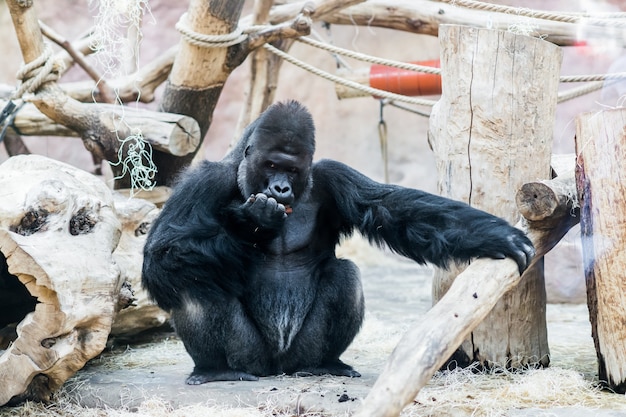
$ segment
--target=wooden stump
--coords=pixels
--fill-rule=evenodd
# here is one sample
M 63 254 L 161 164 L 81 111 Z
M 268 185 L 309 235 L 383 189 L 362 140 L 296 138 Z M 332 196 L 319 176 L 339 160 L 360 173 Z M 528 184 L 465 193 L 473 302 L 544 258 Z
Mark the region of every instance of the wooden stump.
M 578 156 L 576 175 L 578 192 L 581 203 L 581 233 L 588 302 L 593 337 L 599 364 L 599 379 L 611 389 L 620 393 L 626 393 L 626 327 L 624 323 L 626 315 L 626 213 L 626 164 L 626 109 L 616 109 L 580 115 L 577 119 L 576 150 Z
M 437 162 L 440 194 L 461 201 L 516 223 L 519 215 L 515 206 L 515 195 L 523 183 L 550 178 L 551 142 L 562 53 L 556 45 L 534 38 L 500 31 L 449 25 L 440 27 L 442 95 L 431 115 L 429 137 Z M 545 293 L 542 261 L 529 268 L 518 286 L 503 297 L 483 323 L 477 327 L 451 359 L 449 366 L 465 366 L 475 361 L 487 367 L 496 365 L 512 368 L 549 365 L 545 313 Z M 450 271 L 436 270 L 433 293 L 435 303 L 445 294 L 455 277 L 464 267 L 460 266 Z
M 17 290 L 28 308 L 20 312 L 26 316 L 9 318 L 18 321 L 15 341 L 0 355 L 0 405 L 26 399 L 47 400 L 53 392 L 88 361 L 104 349 L 118 305 L 118 297 L 122 283 L 119 270 L 112 255 L 120 237 L 121 227 L 114 209 L 111 191 L 96 177 L 68 165 L 35 155 L 23 155 L 10 158 L 0 166 L 0 261 L 0 287 L 6 288 L 9 281 L 14 289 L 25 287 L 32 298 Z

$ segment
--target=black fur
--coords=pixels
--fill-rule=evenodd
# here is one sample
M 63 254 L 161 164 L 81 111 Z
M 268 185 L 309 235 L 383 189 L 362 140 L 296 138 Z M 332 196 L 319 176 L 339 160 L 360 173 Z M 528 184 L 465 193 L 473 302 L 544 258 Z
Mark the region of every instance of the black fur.
M 342 163 L 329 160 L 312 163 L 314 148 L 314 127 L 309 112 L 296 101 L 274 104 L 248 127 L 236 148 L 221 162 L 203 162 L 184 174 L 151 230 L 145 248 L 142 283 L 161 307 L 171 311 L 174 325 L 196 366 L 187 383 L 196 384 L 217 380 L 253 380 L 260 376 L 282 373 L 360 376 L 339 358 L 360 329 L 364 308 L 359 272 L 352 262 L 335 258 L 335 247 L 341 237 L 358 230 L 374 244 L 386 245 L 396 252 L 421 263 L 429 262 L 444 267 L 453 261 L 464 262 L 476 257 L 514 258 L 522 273 L 535 252 L 524 234 L 503 220 L 464 204 L 417 190 L 377 183 Z

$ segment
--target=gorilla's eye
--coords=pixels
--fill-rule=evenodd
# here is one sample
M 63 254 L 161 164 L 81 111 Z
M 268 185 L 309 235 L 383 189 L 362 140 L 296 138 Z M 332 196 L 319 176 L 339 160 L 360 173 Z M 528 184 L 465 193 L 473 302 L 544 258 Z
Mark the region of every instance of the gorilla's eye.
M 294 166 L 293 166 L 289 168 L 289 172 L 292 173 L 296 174 L 298 172 L 298 168 Z
M 270 161 L 269 160 L 266 164 L 267 168 L 272 169 L 276 169 L 276 164 Z

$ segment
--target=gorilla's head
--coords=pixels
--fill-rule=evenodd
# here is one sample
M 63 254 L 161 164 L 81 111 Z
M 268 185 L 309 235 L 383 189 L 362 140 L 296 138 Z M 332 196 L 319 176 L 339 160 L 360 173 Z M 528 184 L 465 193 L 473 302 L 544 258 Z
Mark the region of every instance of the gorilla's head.
M 265 111 L 250 128 L 242 161 L 238 169 L 238 184 L 244 198 L 257 193 L 262 193 L 274 198 L 280 203 L 287 205 L 292 204 L 311 188 L 310 170 L 315 149 L 315 129 L 312 117 L 306 108 L 296 101 L 288 101 L 274 104 Z

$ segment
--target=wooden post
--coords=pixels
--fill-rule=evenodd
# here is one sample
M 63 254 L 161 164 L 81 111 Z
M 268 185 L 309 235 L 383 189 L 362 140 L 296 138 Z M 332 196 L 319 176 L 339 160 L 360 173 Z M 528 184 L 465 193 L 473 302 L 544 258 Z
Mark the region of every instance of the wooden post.
M 562 52 L 554 45 L 536 38 L 500 31 L 451 25 L 440 27 L 442 98 L 433 109 L 430 124 L 429 138 L 437 160 L 439 192 L 444 196 L 465 202 L 515 223 L 519 216 L 515 204 L 515 194 L 523 183 L 550 178 L 551 141 L 557 98 L 557 92 Z M 549 362 L 545 313 L 546 302 L 542 263 L 540 259 L 533 268 L 529 268 L 519 286 L 503 297 L 483 323 L 477 327 L 452 357 L 448 366 L 465 366 L 477 361 L 484 366 L 504 366 L 511 368 L 534 366 L 547 366 Z M 450 271 L 436 270 L 433 288 L 434 302 L 441 298 L 463 266 Z
M 622 394 L 626 392 L 626 328 L 623 321 L 626 316 L 626 214 L 626 165 L 626 109 L 614 109 L 580 115 L 577 119 L 576 144 L 577 161 L 576 172 L 577 186 L 581 208 L 581 233 L 588 302 L 593 337 L 599 364 L 599 379 L 611 389 Z

